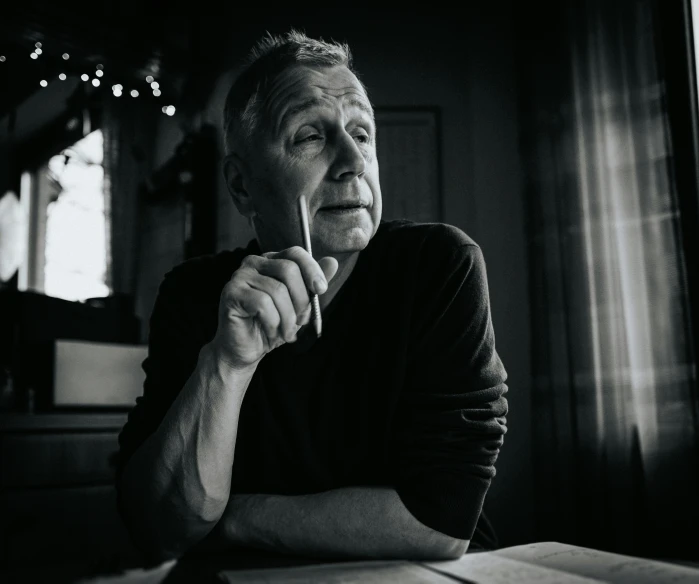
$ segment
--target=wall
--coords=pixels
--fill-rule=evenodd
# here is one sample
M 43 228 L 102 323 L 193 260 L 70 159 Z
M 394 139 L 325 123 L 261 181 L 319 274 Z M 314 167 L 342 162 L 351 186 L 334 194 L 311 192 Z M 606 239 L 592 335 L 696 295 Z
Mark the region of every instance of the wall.
M 439 105 L 442 111 L 442 160 L 444 221 L 460 227 L 482 246 L 488 269 L 491 305 L 498 350 L 509 374 L 509 429 L 486 505 L 503 545 L 528 541 L 533 537 L 532 486 L 530 424 L 530 388 L 528 292 L 521 171 L 518 150 L 518 134 L 512 17 L 500 5 L 496 14 L 495 9 L 480 9 L 465 22 L 452 22 L 448 31 L 441 25 L 389 21 L 375 34 L 348 29 L 318 25 L 304 27 L 308 34 L 347 40 L 352 48 L 357 66 L 376 106 Z M 249 227 L 234 209 L 221 176 L 218 187 L 219 215 L 217 237 L 219 249 L 244 245 L 253 236 Z M 230 71 L 222 75 L 201 118 L 220 127 L 222 102 L 232 78 Z M 232 57 L 240 57 L 237 47 L 231 48 Z M 255 33 L 247 30 L 247 37 L 255 38 Z

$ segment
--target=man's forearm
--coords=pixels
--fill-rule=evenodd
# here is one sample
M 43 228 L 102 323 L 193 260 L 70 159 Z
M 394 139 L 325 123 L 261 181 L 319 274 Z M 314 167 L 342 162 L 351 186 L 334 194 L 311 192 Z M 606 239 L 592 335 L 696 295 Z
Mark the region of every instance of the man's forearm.
M 218 359 L 214 350 L 205 345 L 200 354 L 197 366 L 158 428 L 132 456 L 125 466 L 120 483 L 123 514 L 136 543 L 149 555 L 159 560 L 176 556 L 206 536 L 220 518 L 228 501 L 239 413 L 250 376 L 230 372 Z
M 231 495 L 226 510 L 213 535 L 231 544 L 244 545 L 286 553 L 322 557 L 355 558 L 384 558 L 437 560 L 455 558 L 465 553 L 469 542 L 452 538 L 426 526 L 413 517 L 405 507 L 394 489 L 385 487 L 349 487 L 315 494 L 294 496 L 266 495 Z

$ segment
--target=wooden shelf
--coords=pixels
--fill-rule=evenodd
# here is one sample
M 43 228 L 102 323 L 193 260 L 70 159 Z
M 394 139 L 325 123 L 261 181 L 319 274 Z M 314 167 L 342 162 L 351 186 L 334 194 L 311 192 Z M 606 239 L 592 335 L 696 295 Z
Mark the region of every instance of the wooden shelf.
M 124 412 L 84 412 L 71 412 L 69 413 L 37 413 L 33 414 L 11 413 L 0 414 L 0 432 L 49 431 L 63 430 L 70 431 L 109 431 L 120 430 L 126 422 L 128 413 Z

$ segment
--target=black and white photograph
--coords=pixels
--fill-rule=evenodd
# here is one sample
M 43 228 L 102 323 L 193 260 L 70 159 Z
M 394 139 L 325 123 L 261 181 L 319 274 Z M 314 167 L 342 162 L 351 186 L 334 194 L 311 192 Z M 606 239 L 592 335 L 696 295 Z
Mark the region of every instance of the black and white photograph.
M 0 8 L 0 580 L 4 583 L 150 584 L 217 583 L 656 584 L 699 581 L 699 0 L 548 0 L 456 3 L 452 5 L 280 4 L 138 0 L 9 1 Z

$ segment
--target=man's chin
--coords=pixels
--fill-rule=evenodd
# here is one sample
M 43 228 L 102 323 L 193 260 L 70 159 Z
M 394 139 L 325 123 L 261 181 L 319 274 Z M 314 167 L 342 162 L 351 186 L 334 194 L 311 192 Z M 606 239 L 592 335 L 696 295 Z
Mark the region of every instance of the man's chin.
M 341 256 L 359 252 L 366 248 L 374 233 L 363 227 L 357 226 L 339 233 L 337 232 L 329 234 L 316 244 L 314 244 L 313 252 L 315 257 L 332 256 Z

